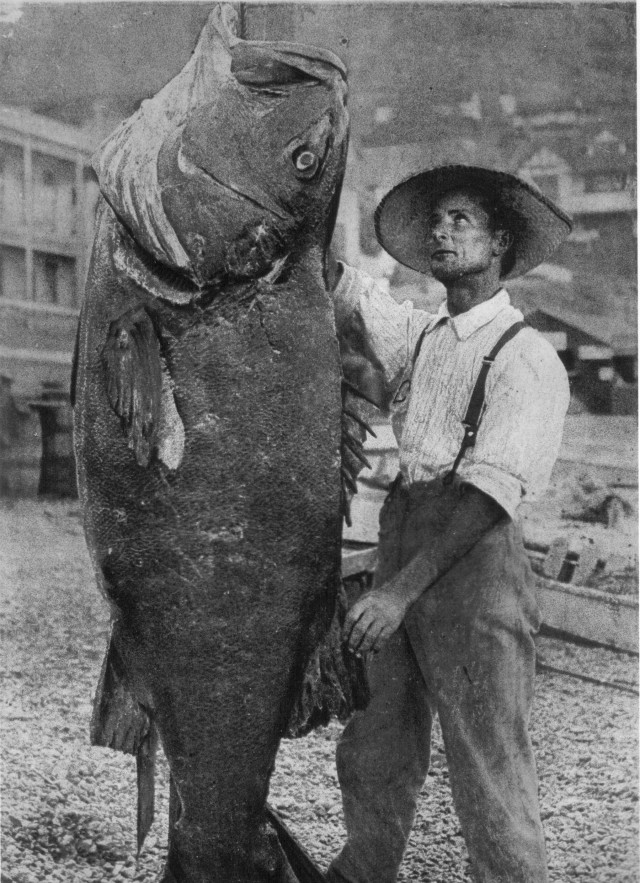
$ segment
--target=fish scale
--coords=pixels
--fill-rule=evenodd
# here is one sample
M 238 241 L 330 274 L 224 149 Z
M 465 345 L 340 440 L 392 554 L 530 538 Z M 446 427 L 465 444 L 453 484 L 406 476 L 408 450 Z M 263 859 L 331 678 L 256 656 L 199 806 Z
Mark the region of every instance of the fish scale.
M 297 878 L 282 849 L 276 829 L 296 869 L 307 867 L 273 814 L 269 823 L 266 800 L 277 749 L 304 688 L 309 713 L 307 666 L 327 632 L 335 611 L 339 577 L 345 476 L 354 484 L 364 431 L 351 402 L 351 417 L 343 413 L 345 393 L 325 265 L 346 158 L 348 127 L 345 70 L 335 55 L 311 47 L 239 40 L 228 8 L 216 7 L 186 68 L 103 143 L 94 160 L 102 195 L 80 324 L 74 371 L 75 446 L 86 536 L 99 584 L 113 607 L 112 637 L 94 708 L 92 740 L 136 754 L 138 771 L 138 845 L 142 844 L 153 815 L 153 770 L 157 732 L 171 768 L 172 804 L 165 883 L 295 883 Z M 313 669 L 328 674 L 325 661 Z

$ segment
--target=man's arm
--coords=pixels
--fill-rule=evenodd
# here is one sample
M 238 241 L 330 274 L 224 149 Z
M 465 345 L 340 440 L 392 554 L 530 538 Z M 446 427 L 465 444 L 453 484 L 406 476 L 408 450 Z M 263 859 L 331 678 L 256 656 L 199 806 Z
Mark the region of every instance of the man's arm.
M 461 558 L 500 520 L 507 515 L 498 503 L 482 491 L 466 483 L 462 489 L 459 502 L 454 508 L 450 520 L 438 539 L 437 547 L 431 546 L 419 551 L 413 559 L 387 583 L 366 593 L 360 597 L 350 610 L 344 623 L 343 636 L 351 652 L 362 653 L 379 650 L 382 645 L 400 626 L 409 608 L 441 575 L 445 573 Z
M 414 308 L 410 302 L 399 304 L 368 275 L 350 266 L 336 261 L 330 253 L 325 266 L 326 285 L 333 298 L 336 327 L 344 376 L 362 396 L 375 404 L 383 413 L 387 413 L 392 398 L 401 380 L 412 353 L 416 338 L 430 315 Z

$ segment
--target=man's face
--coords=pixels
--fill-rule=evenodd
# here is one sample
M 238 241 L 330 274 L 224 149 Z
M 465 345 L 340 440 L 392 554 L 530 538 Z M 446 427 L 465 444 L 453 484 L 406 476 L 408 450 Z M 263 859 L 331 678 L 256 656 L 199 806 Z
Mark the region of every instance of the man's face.
M 444 283 L 451 282 L 469 275 L 481 273 L 489 269 L 493 261 L 499 262 L 510 242 L 509 236 L 503 231 L 494 231 L 490 216 L 479 194 L 469 190 L 456 190 L 445 194 L 435 203 L 428 219 L 427 252 L 433 277 Z

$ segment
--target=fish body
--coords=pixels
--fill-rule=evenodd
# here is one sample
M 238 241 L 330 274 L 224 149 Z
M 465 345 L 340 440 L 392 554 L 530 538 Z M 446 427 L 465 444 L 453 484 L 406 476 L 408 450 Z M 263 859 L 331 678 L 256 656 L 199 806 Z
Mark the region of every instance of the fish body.
M 252 43 L 235 38 L 226 10 L 216 9 L 187 68 L 104 144 L 95 162 L 103 196 L 79 329 L 75 379 L 75 446 L 87 541 L 99 582 L 113 609 L 112 658 L 106 662 L 125 683 L 137 712 L 157 729 L 170 765 L 176 800 L 165 880 L 180 883 L 252 883 L 295 879 L 266 820 L 265 805 L 275 755 L 301 685 L 306 663 L 330 624 L 339 579 L 341 531 L 341 369 L 331 301 L 323 270 L 346 158 L 348 124 L 344 68 L 330 53 L 290 44 Z M 108 700 L 98 698 L 98 729 L 109 717 Z M 140 770 L 146 729 L 136 743 Z

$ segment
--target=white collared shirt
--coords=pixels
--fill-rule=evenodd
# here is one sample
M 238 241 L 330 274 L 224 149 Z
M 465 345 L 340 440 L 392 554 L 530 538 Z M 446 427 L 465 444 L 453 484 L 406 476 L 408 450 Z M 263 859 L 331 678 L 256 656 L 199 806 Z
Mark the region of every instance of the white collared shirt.
M 414 308 L 409 301 L 399 305 L 367 275 L 345 265 L 335 295 L 338 316 L 356 318 L 357 327 L 363 329 L 362 349 L 381 366 L 392 426 L 399 446 L 400 468 L 408 483 L 431 480 L 447 473 L 452 467 L 464 435 L 463 419 L 483 360 L 506 329 L 524 317 L 512 306 L 506 289 L 464 313 L 451 317 L 445 300 L 434 315 Z M 504 346 L 487 374 L 485 407 L 474 447 L 468 449 L 458 468 L 458 476 L 491 496 L 513 517 L 522 498 L 535 499 L 545 491 L 560 447 L 564 418 L 570 401 L 567 374 L 554 349 L 537 331 L 526 327 Z M 424 328 L 426 332 L 413 372 L 411 368 L 416 343 Z M 411 381 L 409 394 L 401 400 L 409 377 Z M 352 334 L 348 343 L 353 351 L 354 343 Z

